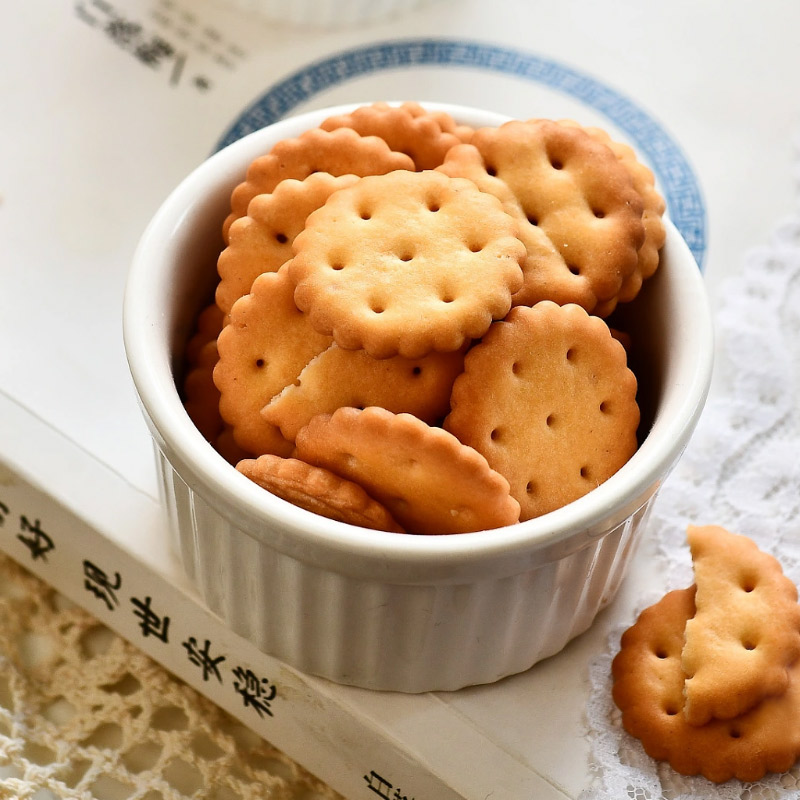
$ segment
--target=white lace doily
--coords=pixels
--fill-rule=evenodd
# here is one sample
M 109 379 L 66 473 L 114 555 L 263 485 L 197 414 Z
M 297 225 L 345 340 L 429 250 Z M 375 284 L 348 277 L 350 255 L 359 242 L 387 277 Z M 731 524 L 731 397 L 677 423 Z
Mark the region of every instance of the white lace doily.
M 742 273 L 723 284 L 713 300 L 717 342 L 716 378 L 707 406 L 686 453 L 664 485 L 655 506 L 650 534 L 657 539 L 658 557 L 664 560 L 668 589 L 689 587 L 693 581 L 691 559 L 685 539 L 687 524 L 718 524 L 753 538 L 760 547 L 779 558 L 787 575 L 800 585 L 800 245 L 800 216 L 799 212 L 778 226 L 770 243 L 747 254 Z M 639 742 L 622 731 L 618 713 L 611 699 L 610 665 L 623 630 L 634 622 L 633 618 L 610 633 L 607 650 L 590 665 L 591 693 L 587 711 L 595 775 L 592 787 L 582 794 L 582 800 L 712 800 L 719 797 L 725 800 L 800 800 L 800 762 L 786 775 L 771 775 L 753 784 L 734 781 L 716 785 L 702 778 L 686 778 L 647 757 Z M 642 598 L 641 610 L 659 598 Z

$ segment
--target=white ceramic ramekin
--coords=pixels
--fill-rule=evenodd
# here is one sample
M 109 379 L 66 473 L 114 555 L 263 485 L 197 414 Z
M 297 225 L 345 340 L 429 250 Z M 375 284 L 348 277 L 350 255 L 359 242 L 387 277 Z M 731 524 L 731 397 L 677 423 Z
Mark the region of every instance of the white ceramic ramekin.
M 358 686 L 412 692 L 452 689 L 492 681 L 523 670 L 562 649 L 568 641 L 589 627 L 596 615 L 615 595 L 643 530 L 654 495 L 686 445 L 704 405 L 712 369 L 712 324 L 701 275 L 686 244 L 669 221 L 661 266 L 631 306 L 625 325 L 637 343 L 643 442 L 634 456 L 617 474 L 583 498 L 545 516 L 502 529 L 446 536 L 385 535 L 316 516 L 267 493 L 227 464 L 200 435 L 184 411 L 176 385 L 184 345 L 196 313 L 212 295 L 221 224 L 228 211 L 230 193 L 251 160 L 283 138 L 296 136 L 342 108 L 316 111 L 276 123 L 237 142 L 203 163 L 174 190 L 144 232 L 130 271 L 124 307 L 124 336 L 131 371 L 157 450 L 164 500 L 186 569 L 207 604 L 236 631 L 272 655 L 304 671 Z M 500 124 L 505 118 L 472 109 L 440 105 L 463 123 L 475 126 Z

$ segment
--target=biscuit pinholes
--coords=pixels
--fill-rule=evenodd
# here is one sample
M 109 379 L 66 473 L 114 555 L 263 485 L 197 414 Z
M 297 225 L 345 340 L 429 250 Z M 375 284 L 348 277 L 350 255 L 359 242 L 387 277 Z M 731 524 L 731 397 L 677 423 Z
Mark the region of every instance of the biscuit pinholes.
M 439 170 L 449 175 L 470 178 L 484 191 L 494 193 L 517 222 L 528 252 L 524 264 L 525 284 L 514 299 L 515 305 L 531 305 L 541 300 L 578 304 L 593 313 L 612 310 L 624 284 L 637 269 L 640 248 L 644 240 L 643 203 L 632 182 L 630 173 L 609 148 L 580 129 L 546 120 L 512 121 L 498 127 L 477 130 L 468 144 L 451 149 Z
M 697 588 L 696 613 L 686 624 L 682 666 L 685 673 L 686 717 L 689 724 L 702 725 L 712 718 L 727 719 L 747 711 L 765 697 L 782 694 L 789 684 L 789 668 L 800 656 L 800 608 L 795 585 L 785 576 L 777 559 L 759 550 L 752 540 L 729 532 L 718 526 L 691 526 L 688 532 Z
M 301 180 L 316 172 L 324 172 L 336 176 L 352 174 L 361 176 L 379 174 L 398 169 L 414 169 L 414 162 L 408 155 L 392 151 L 383 139 L 375 136 L 361 136 L 351 128 L 341 128 L 331 131 L 312 129 L 293 139 L 286 139 L 277 143 L 269 153 L 254 160 L 249 167 L 244 181 L 235 188 L 231 197 L 231 212 L 223 224 L 223 234 L 226 238 L 232 222 L 246 214 L 250 201 L 259 194 L 272 192 L 282 180 L 289 178 Z
M 229 244 L 218 259 L 218 271 L 220 278 L 215 297 L 217 306 L 227 316 L 236 300 L 249 292 L 253 282 L 261 273 L 277 271 L 291 257 L 294 238 L 303 230 L 307 216 L 321 206 L 334 191 L 352 185 L 359 179 L 354 175 L 334 176 L 317 171 L 303 180 L 286 179 L 281 181 L 271 193 L 259 194 L 250 202 L 247 215 L 235 221 L 228 231 Z
M 276 426 L 270 424 L 261 417 L 260 410 L 276 395 L 295 379 L 309 361 L 330 345 L 330 338 L 314 331 L 307 319 L 295 306 L 292 297 L 294 288 L 284 267 L 277 272 L 266 272 L 254 281 L 251 293 L 240 299 L 231 310 L 231 320 L 218 337 L 219 361 L 214 369 L 214 381 L 220 393 L 220 412 L 224 421 L 232 427 L 234 441 L 253 455 L 268 453 L 287 456 L 292 448 Z
M 603 319 L 621 302 L 634 303 L 643 281 L 656 271 L 664 238 L 663 205 L 652 174 L 631 149 L 599 129 L 564 120 L 517 120 L 476 130 L 417 102 L 377 102 L 330 116 L 317 127 L 279 141 L 249 164 L 245 177 L 232 192 L 230 213 L 221 225 L 226 246 L 217 256 L 218 283 L 187 345 L 182 391 L 186 413 L 219 454 L 263 488 L 309 510 L 364 527 L 423 534 L 448 534 L 495 528 L 542 516 L 584 496 L 613 476 L 636 452 L 639 417 L 636 379 L 626 359 L 638 346 L 628 330 L 610 329 Z M 702 688 L 702 669 L 693 685 Z
M 756 781 L 766 773 L 788 770 L 800 755 L 800 618 L 796 587 L 783 573 L 779 562 L 746 538 L 714 525 L 689 528 L 688 537 L 695 569 L 695 587 L 671 592 L 641 614 L 636 623 L 623 634 L 620 650 L 612 664 L 614 700 L 622 712 L 623 725 L 630 734 L 640 739 L 647 753 L 686 775 L 701 774 L 713 781 L 741 780 Z
M 495 198 L 478 190 L 470 181 L 450 178 L 435 172 L 400 171 L 361 179 L 355 186 L 334 193 L 323 207 L 309 216 L 305 229 L 294 241 L 295 256 L 287 267 L 296 286 L 295 303 L 306 313 L 315 329 L 331 336 L 344 349 L 363 349 L 376 359 L 397 355 L 415 359 L 432 351 L 457 351 L 467 340 L 482 336 L 494 319 L 503 318 L 511 306 L 511 295 L 522 286 L 521 262 L 525 246 L 515 237 L 516 226 Z
M 493 468 L 505 476 L 511 485 L 511 492 L 521 505 L 521 520 L 538 517 L 586 494 L 617 471 L 636 450 L 639 412 L 636 402 L 637 380 L 627 366 L 626 352 L 601 319 L 592 317 L 577 305 L 560 306 L 546 300 L 532 307 L 515 307 L 503 322 L 495 323 L 482 341 L 467 353 L 464 373 L 456 379 L 451 400 L 452 411 L 444 423 L 446 429 L 483 454 Z

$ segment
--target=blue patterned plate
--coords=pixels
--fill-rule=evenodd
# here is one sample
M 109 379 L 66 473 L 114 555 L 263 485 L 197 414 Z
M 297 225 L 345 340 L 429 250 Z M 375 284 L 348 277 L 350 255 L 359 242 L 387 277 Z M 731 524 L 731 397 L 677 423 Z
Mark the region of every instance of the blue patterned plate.
M 427 99 L 478 106 L 514 116 L 574 116 L 587 123 L 615 128 L 636 150 L 653 169 L 668 206 L 668 214 L 688 244 L 701 269 L 706 251 L 706 211 L 698 181 L 682 149 L 652 116 L 626 96 L 589 75 L 549 59 L 520 50 L 474 41 L 422 38 L 412 38 L 371 44 L 342 51 L 307 65 L 271 86 L 235 120 L 218 143 L 218 149 L 301 108 L 366 100 Z M 597 119 L 586 119 L 587 112 Z

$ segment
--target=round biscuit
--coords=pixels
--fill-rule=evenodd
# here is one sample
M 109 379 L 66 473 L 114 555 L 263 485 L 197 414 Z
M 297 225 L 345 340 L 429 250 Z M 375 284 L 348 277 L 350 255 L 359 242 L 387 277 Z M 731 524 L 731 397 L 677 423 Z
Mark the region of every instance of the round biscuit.
M 492 467 L 509 481 L 511 493 L 521 504 L 521 521 L 545 514 L 585 495 L 616 472 L 636 451 L 639 411 L 636 401 L 637 381 L 628 367 L 624 347 L 612 336 L 605 322 L 575 305 L 562 306 L 544 300 L 532 307 L 514 307 L 504 321 L 496 322 L 480 342 L 467 353 L 464 372 L 456 379 L 451 399 L 452 409 L 443 426 L 460 440 L 482 453 Z
M 660 251 L 665 241 L 666 231 L 663 221 L 666 204 L 664 199 L 655 187 L 655 180 L 653 172 L 639 160 L 634 149 L 623 143 L 613 140 L 605 129 L 591 126 L 585 127 L 572 120 L 558 120 L 559 124 L 568 125 L 581 128 L 596 140 L 609 147 L 631 176 L 633 187 L 642 198 L 643 206 L 642 220 L 645 232 L 644 240 L 639 250 L 637 269 L 624 281 L 616 298 L 606 303 L 602 309 L 596 309 L 595 313 L 604 317 L 611 313 L 617 302 L 629 302 L 635 298 L 645 280 L 651 277 L 656 272 L 660 259 Z
M 294 381 L 309 361 L 330 345 L 330 338 L 316 332 L 292 300 L 293 288 L 286 267 L 275 272 L 262 273 L 254 282 L 250 293 L 239 299 L 232 308 L 229 322 L 219 335 L 217 342 L 219 360 L 214 369 L 214 382 L 220 393 L 219 407 L 222 418 L 232 429 L 234 439 L 241 448 L 254 455 L 266 453 L 288 455 L 292 446 L 281 434 L 278 428 L 262 418 L 260 411 L 277 394 Z
M 296 442 L 297 458 L 325 468 L 362 486 L 368 494 L 378 500 L 409 533 L 426 534 L 450 534 L 497 528 L 518 522 L 519 505 L 509 494 L 507 481 L 490 468 L 482 456 L 442 429 L 429 426 L 410 414 L 395 414 L 377 407 L 363 409 L 341 408 L 332 414 L 315 416 L 298 434 Z
M 525 285 L 515 294 L 514 305 L 532 305 L 547 298 L 561 304 L 576 303 L 590 312 L 610 309 L 625 283 L 637 269 L 644 234 L 642 198 L 634 188 L 630 172 L 621 164 L 610 148 L 581 129 L 547 120 L 510 121 L 496 128 L 477 129 L 468 144 L 451 148 L 438 172 L 472 179 L 481 190 L 494 194 L 519 224 L 519 236 L 527 247 L 527 256 L 523 263 Z
M 511 295 L 522 286 L 521 261 L 526 251 L 515 235 L 516 226 L 494 197 L 478 190 L 470 181 L 450 178 L 434 171 L 414 172 L 400 170 L 381 176 L 364 177 L 355 186 L 333 193 L 324 206 L 308 217 L 305 230 L 294 239 L 295 256 L 287 267 L 296 284 L 295 301 L 319 332 L 332 335 L 339 347 L 364 350 L 376 359 L 399 355 L 414 359 L 433 351 L 455 351 L 468 339 L 480 337 L 495 319 L 504 317 L 511 305 Z
M 443 130 L 438 121 L 420 106 L 413 110 L 405 104 L 393 105 L 383 102 L 359 107 L 351 112 L 329 117 L 321 123 L 320 128 L 329 131 L 344 127 L 350 128 L 363 136 L 377 136 L 386 141 L 391 150 L 404 153 L 411 157 L 417 170 L 432 169 L 442 163 L 448 150 L 462 141 L 453 133 Z
M 407 154 L 391 151 L 385 141 L 375 136 L 362 137 L 352 129 L 342 128 L 332 131 L 313 128 L 294 138 L 283 139 L 277 142 L 268 153 L 255 159 L 249 166 L 244 180 L 234 188 L 231 197 L 231 211 L 223 224 L 223 236 L 227 239 L 230 227 L 235 220 L 246 215 L 250 201 L 259 194 L 272 192 L 281 180 L 288 178 L 302 180 L 316 172 L 322 172 L 337 176 L 351 174 L 360 176 L 381 174 L 398 169 L 414 169 L 414 162 Z
M 702 726 L 689 725 L 683 710 L 683 688 L 685 675 L 681 666 L 685 626 L 695 613 L 695 587 L 673 591 L 641 613 L 635 624 L 622 635 L 620 650 L 612 662 L 613 698 L 622 713 L 622 724 L 627 732 L 640 740 L 646 752 L 654 759 L 668 762 L 677 772 L 687 775 L 701 775 L 714 782 L 724 782 L 734 778 L 743 781 L 758 781 L 768 772 L 783 772 L 791 768 L 800 754 L 800 660 L 791 667 L 789 685 L 783 695 L 766 699 L 749 712 L 727 721 L 713 720 Z
M 263 455 L 258 458 L 241 460 L 236 466 L 237 470 L 266 490 L 290 503 L 322 516 L 356 526 L 389 532 L 404 532 L 383 506 L 372 498 L 358 485 L 322 468 L 313 466 L 294 458 L 283 458 L 272 455 Z

